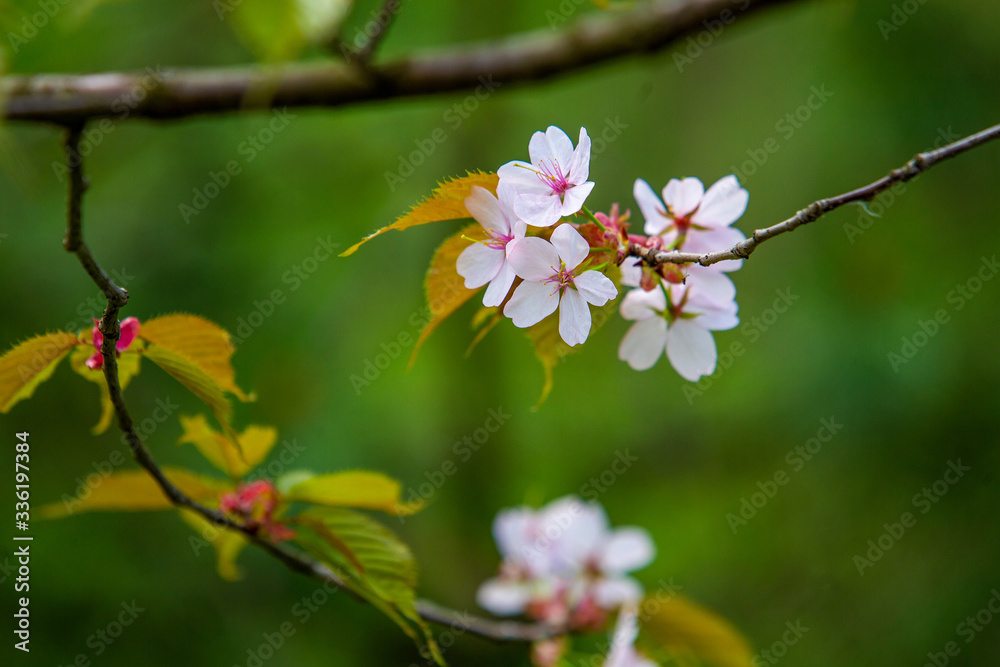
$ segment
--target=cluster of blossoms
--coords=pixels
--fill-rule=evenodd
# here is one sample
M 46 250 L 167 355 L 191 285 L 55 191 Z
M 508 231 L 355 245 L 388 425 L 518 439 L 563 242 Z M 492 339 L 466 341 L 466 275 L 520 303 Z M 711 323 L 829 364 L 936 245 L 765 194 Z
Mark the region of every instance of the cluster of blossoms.
M 291 539 L 294 535 L 294 531 L 275 520 L 274 514 L 279 499 L 277 490 L 269 480 L 258 480 L 247 484 L 240 484 L 235 491 L 223 494 L 220 498 L 219 508 L 223 513 L 243 521 L 247 527 L 253 529 L 277 542 Z
M 655 556 L 655 546 L 645 530 L 635 527 L 610 528 L 608 519 L 601 505 L 586 503 L 573 495 L 556 500 L 539 510 L 523 507 L 503 510 L 493 524 L 494 537 L 503 560 L 497 576 L 483 583 L 477 594 L 477 604 L 498 616 L 524 615 L 534 620 L 580 631 L 595 631 L 604 626 L 610 614 L 619 612 L 619 622 L 642 601 L 643 591 L 641 584 L 626 573 L 648 566 Z M 618 652 L 610 652 L 608 665 L 644 665 L 632 646 L 635 637 L 633 633 L 624 648 L 617 648 L 621 642 L 612 642 Z M 555 664 L 539 658 L 536 651 L 536 664 Z
M 559 334 L 570 347 L 587 341 L 592 323 L 589 305 L 602 306 L 618 296 L 618 288 L 607 273 L 620 266 L 620 286 L 635 288 L 625 295 L 620 310 L 624 318 L 635 322 L 620 344 L 619 357 L 637 371 L 651 368 L 663 353 L 681 376 L 692 381 L 715 371 L 717 352 L 711 331 L 730 329 L 738 325 L 735 286 L 726 274 L 741 267 L 741 260 L 721 262 L 711 266 L 664 264 L 652 267 L 628 253 L 630 243 L 658 250 L 701 253 L 728 248 L 745 239 L 741 231 L 730 226 L 745 213 L 749 195 L 734 176 L 724 177 L 706 190 L 698 178 L 672 179 L 658 196 L 647 182 L 638 178 L 632 191 L 644 219 L 644 235 L 629 233 L 628 212 L 620 216 L 617 203 L 606 213 L 592 213 L 584 204 L 595 183 L 588 180 L 591 142 L 585 128 L 581 128 L 576 147 L 562 130 L 554 126 L 533 135 L 529 143 L 530 162 L 512 161 L 500 167 L 497 196 L 478 186 L 464 202 L 472 217 L 485 229 L 486 239 L 469 246 L 458 258 L 457 271 L 471 290 L 487 285 L 482 304 L 498 308 L 519 327 L 531 327 L 559 310 Z

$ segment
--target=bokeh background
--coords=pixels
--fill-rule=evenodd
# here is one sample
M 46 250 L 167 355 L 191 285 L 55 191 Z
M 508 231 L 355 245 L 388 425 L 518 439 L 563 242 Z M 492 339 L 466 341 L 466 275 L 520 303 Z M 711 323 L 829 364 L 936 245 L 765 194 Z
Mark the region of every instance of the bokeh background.
M 421 565 L 420 594 L 475 614 L 474 590 L 498 565 L 489 527 L 498 509 L 579 492 L 625 451 L 639 460 L 598 495 L 614 523 L 646 526 L 659 548 L 657 561 L 638 575 L 651 591 L 662 577 L 731 620 L 760 651 L 780 641 L 789 622 L 809 629 L 774 665 L 922 664 L 954 640 L 961 650 L 948 664 L 986 665 L 1000 660 L 1000 618 L 969 637 L 956 626 L 983 609 L 1000 582 L 997 506 L 1000 281 L 987 282 L 960 307 L 947 297 L 1000 251 L 999 146 L 988 146 L 936 167 L 879 208 L 849 207 L 762 247 L 736 276 L 743 327 L 715 336 L 721 351 L 741 343 L 745 352 L 694 392 L 664 361 L 642 374 L 615 358 L 628 324 L 616 316 L 556 370 L 556 386 L 545 406 L 533 412 L 543 376 L 524 334 L 505 323 L 465 359 L 472 304 L 439 329 L 408 374 L 405 350 L 366 387 L 351 382 L 403 333 L 413 336 L 423 303 L 421 283 L 431 252 L 457 226 L 445 223 L 384 236 L 349 258 L 324 261 L 294 290 L 290 273 L 326 238 L 344 248 L 406 210 L 444 178 L 526 157 L 529 134 L 550 124 L 596 136 L 611 122 L 623 128 L 592 160 L 592 208 L 629 207 L 636 176 L 662 187 L 669 178 L 694 175 L 709 183 L 735 170 L 751 194 L 744 231 L 781 221 L 811 201 L 866 184 L 944 137 L 969 134 L 997 122 L 1000 105 L 1000 8 L 972 0 L 937 3 L 829 0 L 793 3 L 739 20 L 678 68 L 688 43 L 653 56 L 630 58 L 536 86 L 502 86 L 456 126 L 447 114 L 466 94 L 329 110 L 300 110 L 251 163 L 238 147 L 268 123 L 268 114 L 117 123 L 86 163 L 85 237 L 104 267 L 129 275 L 127 316 L 192 311 L 233 330 L 277 289 L 288 298 L 242 343 L 234 359 L 239 383 L 258 392 L 258 402 L 237 407 L 237 424 L 270 423 L 306 449 L 294 465 L 320 472 L 358 467 L 384 470 L 414 490 L 452 460 L 457 466 L 421 515 L 388 523 L 412 545 Z M 153 514 L 92 514 L 33 524 L 31 587 L 32 653 L 9 664 L 70 664 L 81 654 L 98 665 L 247 665 L 248 653 L 287 620 L 297 629 L 268 665 L 422 665 L 411 643 L 375 610 L 336 595 L 303 625 L 290 609 L 317 587 L 255 550 L 244 554 L 245 580 L 234 584 L 218 579 L 210 552 L 193 553 L 187 528 L 173 512 Z M 0 339 L 5 347 L 36 332 L 88 324 L 99 295 L 62 247 L 65 193 L 51 166 L 61 159 L 60 134 L 52 127 L 5 125 L 0 210 Z M 254 58 L 207 2 L 104 3 L 84 17 L 58 17 L 12 57 L 8 69 L 21 73 L 233 65 Z M 64 366 L 33 397 L 0 419 L 4 441 L 30 430 L 33 506 L 58 499 L 123 446 L 115 430 L 94 438 L 99 395 Z M 406 2 L 379 56 L 547 28 L 558 2 L 442 2 Z M 203 411 L 195 399 L 151 364 L 126 394 L 140 420 L 167 396 L 187 415 Z M 455 665 L 527 665 L 526 649 L 463 636 L 445 655 Z M 147 437 L 160 462 L 209 469 L 192 449 L 173 445 L 181 430 L 174 418 Z M 178 211 L 231 159 L 243 171 L 189 223 Z M 791 480 L 735 533 L 726 517 L 781 469 Z M 854 560 L 907 510 L 918 521 L 861 576 Z M 384 176 L 439 127 L 448 139 L 392 189 Z M 950 317 L 909 362 L 894 370 L 888 360 L 940 308 Z M 493 408 L 511 416 L 467 462 L 457 456 L 453 445 L 482 426 Z M 99 656 L 91 639 L 133 601 L 145 611 Z M 921 515 L 912 498 L 941 478 L 952 460 L 970 469 Z M 796 472 L 785 455 L 815 437 L 825 418 L 843 428 Z M 761 164 L 743 164 L 772 137 L 780 148 Z M 346 30 L 352 35 L 378 3 L 361 2 Z M 7 33 L 34 4 L 8 3 Z M 833 94 L 815 110 L 803 111 L 815 86 Z M 12 576 L 3 571 L 4 616 L 13 608 Z M 796 297 L 785 313 L 772 311 L 779 290 Z M 11 479 L 14 447 L 8 446 L 0 468 Z M 0 507 L 10 517 L 14 499 L 5 492 Z M 885 32 L 895 10 L 899 30 Z

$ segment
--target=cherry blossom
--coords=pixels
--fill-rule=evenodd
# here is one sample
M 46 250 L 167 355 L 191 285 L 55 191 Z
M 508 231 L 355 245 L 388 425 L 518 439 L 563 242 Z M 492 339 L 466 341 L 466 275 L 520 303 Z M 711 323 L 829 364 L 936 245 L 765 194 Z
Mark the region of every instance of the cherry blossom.
M 515 216 L 511 208 L 516 193 L 512 185 L 501 182 L 497 188 L 498 197 L 494 197 L 488 190 L 478 186 L 472 187 L 470 196 L 465 199 L 465 205 L 474 219 L 482 226 L 488 236 L 486 240 L 472 244 L 462 252 L 457 261 L 457 271 L 465 280 L 465 288 L 474 289 L 489 283 L 483 298 L 483 305 L 489 307 L 499 306 L 506 297 L 515 278 L 515 274 L 508 261 L 509 254 L 517 240 L 524 237 L 526 224 Z
M 700 377 L 714 372 L 717 360 L 717 350 L 711 331 L 730 329 L 738 325 L 737 304 L 733 301 L 724 302 L 721 297 L 728 287 L 719 280 L 698 282 L 697 278 L 689 277 L 684 285 L 658 286 L 650 291 L 639 289 L 632 290 L 623 299 L 620 311 L 625 319 L 637 321 L 624 336 L 619 348 L 619 358 L 636 370 L 646 370 L 652 367 L 664 351 L 675 370 L 688 381 L 697 381 Z M 701 278 L 720 275 L 706 272 Z
M 128 317 L 120 323 L 120 337 L 116 344 L 116 350 L 119 354 L 127 350 L 134 341 L 137 336 L 140 326 L 139 320 L 135 317 Z M 92 338 L 96 351 L 85 361 L 85 365 L 89 368 L 94 370 L 102 368 L 104 361 L 101 351 L 101 347 L 103 343 L 103 335 L 99 328 L 99 321 L 94 318 L 94 326 L 92 332 Z
M 646 658 L 635 649 L 634 643 L 638 635 L 637 610 L 633 607 L 621 611 L 618 617 L 614 631 L 612 635 L 611 648 L 604 663 L 603 667 L 658 667 L 656 663 Z
M 500 167 L 498 171 L 501 183 L 510 183 L 519 193 L 514 202 L 514 212 L 531 226 L 548 227 L 556 223 L 563 217 L 579 212 L 595 184 L 588 180 L 591 142 L 585 128 L 581 128 L 577 145 L 575 150 L 569 136 L 558 127 L 551 126 L 544 132 L 535 132 L 529 143 L 530 164 L 522 161 L 512 161 Z
M 588 257 L 590 246 L 572 225 L 562 224 L 554 230 L 550 242 L 538 237 L 528 237 L 516 243 L 508 258 L 517 275 L 523 279 L 504 308 L 504 314 L 512 319 L 515 326 L 523 328 L 536 324 L 559 309 L 559 330 L 561 338 L 572 347 L 587 341 L 592 321 L 588 304 L 602 306 L 619 294 L 610 278 L 596 270 L 579 271 L 580 264 Z
M 750 194 L 741 187 L 736 176 L 728 175 L 719 180 L 706 191 L 701 181 L 697 178 L 671 179 L 662 192 L 662 201 L 647 182 L 641 178 L 635 181 L 633 193 L 645 220 L 644 231 L 648 234 L 661 236 L 668 248 L 698 253 L 727 249 L 746 238 L 741 231 L 731 226 L 746 210 Z M 731 271 L 742 267 L 742 260 L 729 260 L 715 265 L 716 270 Z
M 605 511 L 598 505 L 585 503 L 573 495 L 556 500 L 539 510 L 522 507 L 502 511 L 494 521 L 493 531 L 503 562 L 498 576 L 484 583 L 476 594 L 479 605 L 497 615 L 504 616 L 522 613 L 541 621 L 568 624 L 575 628 L 598 628 L 604 623 L 607 611 L 640 601 L 643 591 L 641 585 L 626 573 L 648 566 L 655 554 L 655 548 L 647 532 L 638 527 L 623 527 L 611 531 Z

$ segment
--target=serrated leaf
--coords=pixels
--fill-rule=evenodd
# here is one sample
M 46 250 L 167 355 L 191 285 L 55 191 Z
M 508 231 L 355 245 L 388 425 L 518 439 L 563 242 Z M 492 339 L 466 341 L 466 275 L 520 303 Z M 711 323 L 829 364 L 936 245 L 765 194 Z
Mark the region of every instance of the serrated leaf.
M 98 385 L 100 394 L 101 408 L 101 415 L 99 421 L 91 430 L 94 435 L 105 433 L 112 423 L 114 415 L 114 408 L 110 398 L 103 370 L 88 368 L 85 364 L 86 360 L 95 352 L 95 348 L 91 346 L 79 346 L 73 350 L 70 356 L 70 366 L 75 372 L 85 379 Z M 119 383 L 122 390 L 126 389 L 130 382 L 141 371 L 141 356 L 133 350 L 124 353 L 119 356 L 117 362 Z
M 464 285 L 464 279 L 457 272 L 457 258 L 472 242 L 467 239 L 481 240 L 486 238 L 483 228 L 477 223 L 464 228 L 447 239 L 437 250 L 433 256 L 425 280 L 425 292 L 430 319 L 421 332 L 415 344 L 408 363 L 408 369 L 412 367 L 423 344 L 439 325 L 478 292 L 483 288 L 467 289 Z
M 265 459 L 278 440 L 278 432 L 274 428 L 255 425 L 250 425 L 237 436 L 240 448 L 238 449 L 221 433 L 212 428 L 203 414 L 193 417 L 181 416 L 180 421 L 183 431 L 177 443 L 181 444 L 192 443 L 214 466 L 234 479 L 240 479 Z
M 652 598 L 641 608 L 657 612 L 640 615 L 642 636 L 665 649 L 683 664 L 689 664 L 692 660 L 717 667 L 752 667 L 752 651 L 748 642 L 728 621 L 715 613 L 683 597 L 672 597 L 666 600 Z
M 74 496 L 64 496 L 64 501 L 43 506 L 39 511 L 40 518 L 57 518 L 85 511 L 148 511 L 168 509 L 173 506 L 153 478 L 145 470 L 127 470 L 109 474 L 93 484 L 89 483 Z M 223 482 L 204 477 L 182 468 L 163 467 L 162 471 L 169 480 L 191 499 L 200 502 L 216 498 L 219 494 L 229 490 L 229 486 Z
M 141 323 L 139 338 L 187 358 L 226 392 L 232 393 L 243 402 L 255 400 L 253 396 L 245 394 L 235 383 L 235 373 L 231 364 L 231 357 L 235 350 L 231 342 L 230 334 L 224 329 L 209 320 L 191 314 L 174 314 L 151 319 Z
M 231 407 L 224 395 L 222 386 L 187 358 L 175 352 L 150 343 L 146 347 L 143 354 L 186 387 L 209 407 L 231 442 L 238 446 L 239 440 L 229 421 L 231 413 Z
M 409 515 L 421 510 L 423 503 L 403 503 L 400 496 L 402 488 L 399 482 L 381 473 L 361 470 L 351 470 L 314 476 L 291 487 L 284 494 L 285 500 L 334 507 L 357 508 L 377 510 L 396 515 Z
M 0 413 L 7 413 L 16 404 L 22 400 L 29 398 L 40 384 L 50 378 L 59 362 L 79 343 L 78 335 L 61 331 L 33 337 L 15 346 L 0 358 Z
M 297 541 L 315 557 L 330 566 L 354 591 L 388 616 L 424 650 L 429 651 L 438 664 L 443 665 L 444 661 L 430 630 L 415 609 L 416 563 L 408 547 L 386 528 L 368 517 L 350 510 L 327 508 L 314 508 L 299 514 L 297 518 L 299 525 L 309 529 L 297 531 Z M 326 533 L 336 536 L 337 544 L 333 544 L 325 537 Z M 349 558 L 342 553 L 343 548 L 348 548 L 353 556 Z
M 444 181 L 423 201 L 412 207 L 410 211 L 399 218 L 393 223 L 374 232 L 340 254 L 340 258 L 352 255 L 361 246 L 372 239 L 390 230 L 401 231 L 411 227 L 441 221 L 463 219 L 471 217 L 463 201 L 470 195 L 472 186 L 483 187 L 495 195 L 498 179 L 496 174 L 476 171 L 478 172 L 469 172 L 467 176 Z
M 216 554 L 216 569 L 221 578 L 228 581 L 235 581 L 242 578 L 242 573 L 236 564 L 237 558 L 249 542 L 241 533 L 217 526 L 192 510 L 181 508 L 179 512 L 183 520 L 198 534 L 198 538 L 191 537 L 193 549 L 199 538 L 212 545 Z

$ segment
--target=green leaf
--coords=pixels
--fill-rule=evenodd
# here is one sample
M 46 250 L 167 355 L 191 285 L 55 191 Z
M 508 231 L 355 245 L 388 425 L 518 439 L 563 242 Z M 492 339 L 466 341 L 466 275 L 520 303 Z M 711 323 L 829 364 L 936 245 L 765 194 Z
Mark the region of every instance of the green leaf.
M 12 407 L 22 400 L 30 398 L 39 385 L 50 378 L 59 362 L 80 342 L 76 333 L 56 332 L 34 337 L 19 344 L 0 357 L 0 414 L 9 412 Z
M 228 18 L 239 38 L 258 59 L 269 62 L 285 61 L 297 57 L 308 44 L 325 42 L 331 39 L 350 11 L 353 0 L 242 0 L 239 4 L 227 10 L 217 10 L 222 18 Z
M 315 557 L 325 563 L 345 581 L 352 590 L 388 616 L 425 651 L 442 666 L 444 661 L 430 630 L 415 609 L 416 563 L 408 547 L 386 528 L 368 517 L 350 510 L 327 508 L 313 508 L 296 516 L 297 530 L 296 541 Z
M 147 511 L 168 509 L 174 507 L 154 479 L 144 470 L 127 470 L 113 473 L 93 484 L 89 483 L 74 496 L 64 496 L 64 501 L 43 506 L 39 510 L 39 518 L 59 518 L 84 511 Z M 231 490 L 229 485 L 222 481 L 204 477 L 182 468 L 163 467 L 162 471 L 170 481 L 189 497 L 198 502 L 216 499 L 221 493 Z
M 348 507 L 377 510 L 396 515 L 407 515 L 415 513 L 423 507 L 423 503 L 402 503 L 400 496 L 402 488 L 399 482 L 381 473 L 367 471 L 355 470 L 319 475 L 294 485 L 284 493 L 284 500 L 334 507 Z
M 395 222 L 372 233 L 340 254 L 341 258 L 351 255 L 361 246 L 372 239 L 390 230 L 401 231 L 411 227 L 446 220 L 466 219 L 471 217 L 463 201 L 470 195 L 472 186 L 480 186 L 495 194 L 498 181 L 496 174 L 477 171 L 469 172 L 467 176 L 452 179 L 442 182 L 429 197 L 415 206 L 406 214 L 398 218 Z
M 483 288 L 467 289 L 464 285 L 464 279 L 457 272 L 457 260 L 460 254 L 471 245 L 470 239 L 480 240 L 486 238 L 483 228 L 477 223 L 464 228 L 447 239 L 435 252 L 425 279 L 425 293 L 431 318 L 419 335 L 409 360 L 408 368 L 412 367 L 423 344 L 437 327 L 460 307 Z
M 212 428 L 203 414 L 193 417 L 181 416 L 180 420 L 183 432 L 177 442 L 179 444 L 191 443 L 215 466 L 235 480 L 241 478 L 265 459 L 277 441 L 279 433 L 274 428 L 254 425 L 248 426 L 238 437 L 239 449 L 222 434 Z
M 88 368 L 85 364 L 86 360 L 95 352 L 95 347 L 89 346 L 79 346 L 70 354 L 70 366 L 75 372 L 85 379 L 98 385 L 102 409 L 99 421 L 91 430 L 94 435 L 105 433 L 112 423 L 114 415 L 114 408 L 110 398 L 103 370 Z M 140 373 L 141 356 L 133 349 L 120 355 L 117 360 L 119 384 L 122 390 L 126 389 L 133 377 Z
M 643 637 L 664 648 L 681 664 L 707 664 L 716 667 L 752 667 L 752 653 L 749 643 L 726 619 L 682 597 L 672 597 L 666 600 L 658 598 L 646 600 L 641 608 L 646 612 L 654 609 L 656 613 L 640 613 L 640 632 Z

